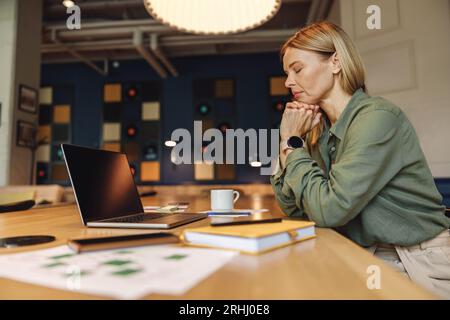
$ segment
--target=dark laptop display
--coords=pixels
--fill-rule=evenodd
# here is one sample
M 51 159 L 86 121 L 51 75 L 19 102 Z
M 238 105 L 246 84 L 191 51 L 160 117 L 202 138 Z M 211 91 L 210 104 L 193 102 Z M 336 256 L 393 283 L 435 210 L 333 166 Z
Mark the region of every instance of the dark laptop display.
M 83 222 L 85 224 L 92 221 L 97 221 L 135 214 L 144 212 L 136 186 L 125 154 L 113 152 L 96 150 L 72 145 L 63 144 L 62 147 L 68 168 L 70 177 L 82 216 Z
M 145 213 L 125 154 L 114 152 L 93 149 L 67 144 L 61 144 L 67 168 L 82 219 L 83 223 L 89 227 L 128 228 L 150 228 L 167 229 L 199 220 L 207 217 L 207 213 Z

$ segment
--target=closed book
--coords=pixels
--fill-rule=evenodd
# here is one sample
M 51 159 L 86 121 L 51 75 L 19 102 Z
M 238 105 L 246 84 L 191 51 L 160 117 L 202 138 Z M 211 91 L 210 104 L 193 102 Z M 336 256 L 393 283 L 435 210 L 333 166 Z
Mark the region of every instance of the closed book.
M 271 223 L 229 226 L 215 227 L 205 227 L 185 229 L 182 235 L 182 239 L 185 244 L 196 246 L 238 250 L 244 253 L 257 254 L 265 252 L 294 243 L 315 237 L 315 231 L 314 222 L 306 221 L 300 221 L 284 220 L 280 223 Z

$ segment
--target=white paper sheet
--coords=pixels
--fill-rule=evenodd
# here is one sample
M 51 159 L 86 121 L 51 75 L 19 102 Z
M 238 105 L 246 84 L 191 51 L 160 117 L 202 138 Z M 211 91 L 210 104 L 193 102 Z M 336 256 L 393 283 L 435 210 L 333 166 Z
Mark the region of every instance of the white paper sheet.
M 0 255 L 0 277 L 10 278 L 16 280 L 54 288 L 111 297 L 121 299 L 135 299 L 151 293 L 179 295 L 184 293 L 232 259 L 238 253 L 230 251 L 179 247 L 171 245 L 160 245 L 76 254 L 67 246 L 61 246 L 53 248 L 22 253 Z

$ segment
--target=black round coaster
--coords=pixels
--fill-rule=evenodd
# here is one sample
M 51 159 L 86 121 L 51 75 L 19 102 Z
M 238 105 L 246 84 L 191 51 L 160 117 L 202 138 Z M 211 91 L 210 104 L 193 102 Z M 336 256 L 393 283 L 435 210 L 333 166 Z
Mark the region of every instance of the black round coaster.
M 4 238 L 0 238 L 0 247 L 12 248 L 17 247 L 32 245 L 47 243 L 55 240 L 55 236 L 41 235 L 35 235 L 31 236 L 23 236 Z

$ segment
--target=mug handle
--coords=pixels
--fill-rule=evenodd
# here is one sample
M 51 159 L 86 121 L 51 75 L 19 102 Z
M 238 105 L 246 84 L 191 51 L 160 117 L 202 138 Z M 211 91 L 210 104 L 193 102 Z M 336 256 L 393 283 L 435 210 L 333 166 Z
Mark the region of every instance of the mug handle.
M 233 204 L 239 199 L 240 195 L 241 194 L 237 191 L 233 191 L 234 198 L 233 203 Z

